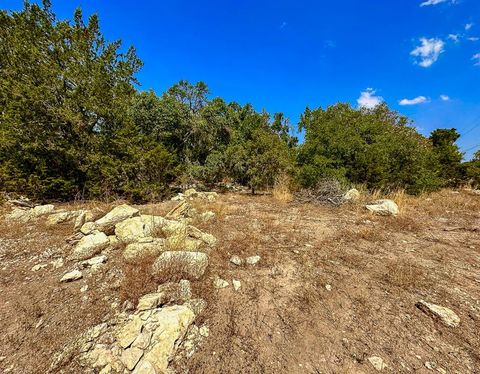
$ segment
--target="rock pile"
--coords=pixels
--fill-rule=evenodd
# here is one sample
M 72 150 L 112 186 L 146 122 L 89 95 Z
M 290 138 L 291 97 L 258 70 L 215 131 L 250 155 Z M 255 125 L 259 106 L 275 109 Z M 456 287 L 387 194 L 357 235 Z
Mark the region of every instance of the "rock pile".
M 113 321 L 95 326 L 89 330 L 62 352 L 56 356 L 51 367 L 52 372 L 62 364 L 70 352 L 80 352 L 79 359 L 81 365 L 102 374 L 113 373 L 155 374 L 171 372 L 168 367 L 179 351 L 189 357 L 193 354 L 204 337 L 208 336 L 208 327 L 204 325 L 199 327 L 192 324 L 206 306 L 205 300 L 192 298 L 189 280 L 183 280 L 178 283 L 166 283 L 160 286 L 155 293 L 144 295 L 139 301 L 135 312 L 129 315 L 124 311 Z
M 93 273 L 104 265 L 117 243 L 124 243 L 123 258 L 127 261 L 133 262 L 145 255 L 157 255 L 151 271 L 156 273 L 191 279 L 200 279 L 208 267 L 208 252 L 216 243 L 216 237 L 204 232 L 191 225 L 191 217 L 183 212 L 191 211 L 188 201 L 181 201 L 173 210 L 179 214 L 172 214 L 168 217 L 141 214 L 138 209 L 125 204 L 117 206 L 102 217 L 94 221 L 91 213 L 83 210 L 73 211 L 56 210 L 53 205 L 15 207 L 7 218 L 26 220 L 45 216 L 49 225 L 72 221 L 78 232 L 67 240 L 73 247 L 68 259 L 75 262 L 73 267 L 65 271 L 60 281 L 66 283 L 82 279 L 86 271 Z M 207 304 L 203 299 L 193 299 L 189 280 L 183 280 L 178 283 L 167 282 L 159 286 L 157 291 L 141 297 L 133 314 L 122 311 L 112 320 L 92 328 L 53 359 L 52 372 L 69 355 L 80 355 L 80 361 L 88 372 L 153 374 L 170 372 L 168 366 L 181 346 L 186 346 L 182 351 L 185 357 L 192 356 L 196 346 L 208 335 L 208 327 L 192 326 L 193 322 Z M 185 197 L 203 196 L 209 201 L 215 194 L 201 195 L 186 190 Z M 41 271 L 47 265 L 38 263 L 31 271 Z M 82 292 L 87 291 L 88 287 L 82 287 Z
M 197 199 L 201 199 L 206 200 L 210 202 L 214 202 L 217 199 L 218 195 L 216 192 L 199 192 L 192 188 L 187 190 L 183 193 L 178 193 L 174 198 L 173 196 L 172 201 L 181 201 Z

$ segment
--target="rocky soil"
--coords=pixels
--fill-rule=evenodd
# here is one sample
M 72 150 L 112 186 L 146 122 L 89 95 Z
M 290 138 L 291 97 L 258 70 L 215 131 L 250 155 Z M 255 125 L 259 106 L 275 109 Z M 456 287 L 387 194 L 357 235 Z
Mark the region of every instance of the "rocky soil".
M 470 191 L 446 191 L 417 198 L 402 196 L 379 200 L 350 191 L 347 202 L 339 207 L 305 203 L 281 203 L 268 196 L 206 193 L 189 190 L 167 202 L 137 206 L 117 202 L 111 205 L 102 203 L 34 205 L 25 200 L 14 201 L 1 207 L 0 238 L 0 371 L 7 373 L 372 373 L 475 373 L 480 371 L 480 194 Z

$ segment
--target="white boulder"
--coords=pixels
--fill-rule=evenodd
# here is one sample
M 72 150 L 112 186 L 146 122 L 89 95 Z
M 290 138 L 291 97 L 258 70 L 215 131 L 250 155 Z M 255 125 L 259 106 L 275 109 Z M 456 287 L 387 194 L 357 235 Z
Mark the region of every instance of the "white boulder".
M 390 215 L 396 216 L 399 212 L 399 209 L 397 205 L 393 200 L 387 199 L 383 199 L 381 200 L 376 201 L 372 204 L 366 205 L 366 208 L 370 211 L 376 214 L 385 216 Z

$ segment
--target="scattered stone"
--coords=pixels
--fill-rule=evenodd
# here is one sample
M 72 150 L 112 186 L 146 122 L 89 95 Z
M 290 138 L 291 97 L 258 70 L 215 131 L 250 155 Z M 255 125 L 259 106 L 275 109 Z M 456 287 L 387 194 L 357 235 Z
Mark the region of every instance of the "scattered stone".
M 218 277 L 214 279 L 213 284 L 215 288 L 220 289 L 225 288 L 229 286 L 229 283 L 225 280 Z
M 431 362 L 427 361 L 428 362 L 424 362 L 426 363 L 424 364 L 427 369 L 434 370 L 436 367 L 437 366 L 435 362 Z
M 105 255 L 99 255 L 101 256 L 97 256 L 84 261 L 81 264 L 81 266 L 85 268 L 88 267 L 92 267 L 99 264 L 105 263 L 107 260 L 107 256 Z
M 85 293 L 88 289 L 88 285 L 83 285 L 85 286 L 81 287 L 80 291 L 83 293 Z
M 239 291 L 241 287 L 241 282 L 238 280 L 232 279 L 232 281 L 233 287 L 235 291 Z
M 248 265 L 255 265 L 260 261 L 261 257 L 257 255 L 255 256 L 251 256 L 246 258 L 245 260 Z
M 243 263 L 243 261 L 239 256 L 235 255 L 230 258 L 230 262 L 238 266 L 241 266 Z
M 155 262 L 153 266 L 153 273 L 160 273 L 164 271 L 169 271 L 182 272 L 195 279 L 199 279 L 204 273 L 208 265 L 208 255 L 202 252 L 171 251 L 166 251 L 161 254 Z
M 73 251 L 72 258 L 75 260 L 84 260 L 90 258 L 100 252 L 104 249 L 109 246 L 110 242 L 106 234 L 102 232 L 95 232 L 91 234 L 83 237 L 76 245 Z
M 383 359 L 377 356 L 372 356 L 368 358 L 368 360 L 377 371 L 381 371 L 387 367 L 388 366 L 384 363 Z
M 332 286 L 330 284 L 326 284 L 325 286 L 326 290 L 330 292 L 331 290 L 332 292 Z
M 377 201 L 372 204 L 366 205 L 366 208 L 370 211 L 376 214 L 386 216 L 391 215 L 395 216 L 399 213 L 399 209 L 396 203 L 392 200 L 387 199 L 383 199 Z
M 37 264 L 32 267 L 31 271 L 36 272 L 47 267 L 47 264 Z
M 103 232 L 109 234 L 113 234 L 115 227 L 115 225 L 127 219 L 138 215 L 139 213 L 138 209 L 132 207 L 126 204 L 122 204 L 112 209 L 111 211 L 101 218 L 95 221 L 95 229 Z
M 419 309 L 428 314 L 434 318 L 441 320 L 444 325 L 451 327 L 457 327 L 460 323 L 460 319 L 456 313 L 451 310 L 451 309 L 427 302 L 421 299 L 416 305 Z
M 129 370 L 133 370 L 143 355 L 143 350 L 139 348 L 134 347 L 126 349 L 121 356 L 121 360 L 125 367 Z
M 69 272 L 68 272 L 62 276 L 61 280 L 59 281 L 64 282 L 69 282 L 81 279 L 83 277 L 82 273 L 78 270 L 74 270 Z
M 351 189 L 345 193 L 344 198 L 344 200 L 350 201 L 354 201 L 359 199 L 361 196 L 360 192 L 357 189 L 353 188 Z
M 56 269 L 60 268 L 64 266 L 64 262 L 63 258 L 59 258 L 50 262 L 50 263 L 54 269 Z
M 200 215 L 200 219 L 205 222 L 206 222 L 210 221 L 214 219 L 216 215 L 215 213 L 211 211 L 208 211 L 201 214 Z
M 208 246 L 213 247 L 216 243 L 216 239 L 213 235 L 206 233 L 205 233 L 193 226 L 188 226 L 187 229 L 188 234 L 192 237 L 200 240 L 207 244 Z

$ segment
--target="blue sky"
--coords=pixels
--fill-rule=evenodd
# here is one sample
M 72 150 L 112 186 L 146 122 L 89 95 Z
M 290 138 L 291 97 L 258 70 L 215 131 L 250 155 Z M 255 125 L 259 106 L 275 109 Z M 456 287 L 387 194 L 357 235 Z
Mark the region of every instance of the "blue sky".
M 438 127 L 456 127 L 462 135 L 459 144 L 468 159 L 480 146 L 480 34 L 480 0 L 379 0 L 307 1 L 199 0 L 135 1 L 53 0 L 53 7 L 59 18 L 71 18 L 74 9 L 81 5 L 85 15 L 98 12 L 103 31 L 109 40 L 122 39 L 125 47 L 133 44 L 145 65 L 138 76 L 142 90 L 153 88 L 158 94 L 181 79 L 206 81 L 213 95 L 243 103 L 252 103 L 257 110 L 265 109 L 271 113 L 282 110 L 296 127 L 299 116 L 307 105 L 312 108 L 323 107 L 339 102 L 349 102 L 353 105 L 373 105 L 380 100 L 386 101 L 390 107 L 410 117 L 425 136 Z M 3 0 L 1 8 L 12 10 L 21 8 L 22 0 Z

